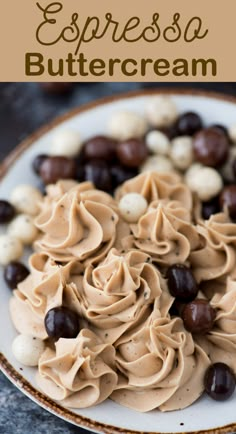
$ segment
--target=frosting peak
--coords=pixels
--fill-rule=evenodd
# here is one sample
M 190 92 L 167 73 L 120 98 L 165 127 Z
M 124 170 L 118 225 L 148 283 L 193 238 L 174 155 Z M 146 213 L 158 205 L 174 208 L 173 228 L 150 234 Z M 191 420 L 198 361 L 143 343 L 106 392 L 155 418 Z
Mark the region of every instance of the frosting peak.
M 83 408 L 100 403 L 110 396 L 116 385 L 117 381 L 117 375 L 114 370 L 114 363 L 115 349 L 109 344 L 103 344 L 96 335 L 87 329 L 83 329 L 75 339 L 59 339 L 55 346 L 55 349 L 47 348 L 40 359 L 39 366 L 39 373 L 37 377 L 37 381 L 41 389 L 51 396 L 52 398 L 62 402 L 66 407 Z
M 162 291 L 166 289 L 166 285 L 158 270 L 150 263 L 150 257 L 143 252 L 134 250 L 123 254 L 119 253 L 116 249 L 112 249 L 109 253 L 104 261 L 97 266 L 91 265 L 86 268 L 83 281 L 83 291 L 80 302 L 85 316 L 90 323 L 95 327 L 97 332 L 105 339 L 113 343 L 127 330 L 133 327 L 148 316 L 150 312 L 150 305 L 157 299 L 161 298 Z
M 170 319 L 168 318 L 157 318 L 149 324 L 140 327 L 133 333 L 123 337 L 119 340 L 117 348 L 117 361 L 120 374 L 117 390 L 113 392 L 112 399 L 121 404 L 140 411 L 149 411 L 153 409 L 158 408 L 163 411 L 183 408 L 188 405 L 199 397 L 204 389 L 203 380 L 206 369 L 210 362 L 204 351 L 194 344 L 191 334 L 185 331 L 181 318 Z
M 186 261 L 191 251 L 196 248 L 199 242 L 199 237 L 196 230 L 191 223 L 191 216 L 189 211 L 183 207 L 181 203 L 176 201 L 156 200 L 150 204 L 146 214 L 140 218 L 137 224 L 130 225 L 132 234 L 124 241 L 128 247 L 134 246 L 147 253 L 152 256 L 153 260 L 161 264 L 169 265 Z
M 87 182 L 75 185 L 70 188 L 71 182 L 65 185 L 61 183 L 56 187 L 49 189 L 49 196 L 47 196 L 41 206 L 41 212 L 36 220 L 36 225 L 42 233 L 42 237 L 36 242 L 36 246 L 37 250 L 47 252 L 55 261 L 68 262 L 74 259 L 85 260 L 92 257 L 93 261 L 97 261 L 102 258 L 115 242 L 116 236 L 116 226 L 118 222 L 118 216 L 114 209 L 115 203 L 111 196 L 99 190 L 95 190 L 92 184 Z M 59 191 L 65 191 L 60 197 Z

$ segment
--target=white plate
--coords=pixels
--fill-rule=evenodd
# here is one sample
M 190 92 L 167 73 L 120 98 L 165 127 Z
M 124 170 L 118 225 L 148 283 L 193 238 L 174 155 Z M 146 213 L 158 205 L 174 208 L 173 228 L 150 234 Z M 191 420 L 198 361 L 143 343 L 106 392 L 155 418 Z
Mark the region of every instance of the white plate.
M 34 377 L 35 373 L 34 369 L 23 367 L 15 360 L 11 352 L 11 343 L 16 334 L 9 315 L 8 304 L 10 293 L 4 282 L 1 270 L 0 281 L 1 294 L 0 313 L 0 325 L 1 363 L 3 372 L 9 377 L 12 382 L 37 403 L 58 416 L 77 425 L 102 433 L 126 433 L 131 431 L 140 432 L 157 433 L 202 432 L 221 433 L 232 432 L 236 426 L 236 395 L 231 399 L 223 403 L 218 403 L 204 397 L 185 410 L 167 413 L 155 411 L 145 414 L 135 412 L 120 406 L 109 400 L 98 406 L 84 410 L 72 411 L 64 409 L 38 392 Z M 111 113 L 121 110 L 131 110 L 142 114 L 149 97 L 155 92 L 151 90 L 115 98 L 109 98 L 75 111 L 70 115 L 37 134 L 21 147 L 3 168 L 6 172 L 0 185 L 0 198 L 8 198 L 11 191 L 18 183 L 38 184 L 38 180 L 30 168 L 32 160 L 38 153 L 47 153 L 53 131 L 66 127 L 72 128 L 79 131 L 83 139 L 99 134 L 106 133 L 107 122 Z M 209 94 L 189 91 L 182 92 L 173 90 L 173 97 L 180 111 L 195 111 L 200 113 L 207 124 L 220 123 L 227 126 L 236 122 L 236 100 Z M 166 93 L 162 89 L 161 93 Z

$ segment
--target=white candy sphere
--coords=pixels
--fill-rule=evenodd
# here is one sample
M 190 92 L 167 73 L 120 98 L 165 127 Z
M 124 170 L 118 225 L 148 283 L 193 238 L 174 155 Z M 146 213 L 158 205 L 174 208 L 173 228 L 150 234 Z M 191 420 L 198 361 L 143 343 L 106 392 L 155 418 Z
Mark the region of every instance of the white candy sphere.
M 31 336 L 20 334 L 14 340 L 12 344 L 12 351 L 14 356 L 17 360 L 19 362 L 26 366 L 37 366 L 40 358 L 45 348 L 45 344 L 44 341 L 38 338 Z
M 53 135 L 51 149 L 49 150 L 49 154 L 52 155 L 58 156 L 73 157 L 79 154 L 83 144 L 81 140 L 80 135 L 77 131 L 65 129 L 66 130 L 60 130 Z
M 160 155 L 156 155 L 148 157 L 144 164 L 141 166 L 140 173 L 144 172 L 153 171 L 159 173 L 161 173 L 172 172 L 174 169 L 173 165 L 170 159 L 164 156 Z
M 36 188 L 30 185 L 23 184 L 16 187 L 15 187 L 11 194 L 10 199 L 11 203 L 14 205 L 18 212 L 19 212 L 35 216 L 39 211 L 39 203 L 43 198 L 43 197 L 40 191 Z
M 17 238 L 13 237 L 9 235 L 1 235 L 0 238 L 0 264 L 2 265 L 6 265 L 12 261 L 18 260 L 22 255 L 23 253 L 23 246 L 21 241 Z
M 146 110 L 148 122 L 152 125 L 158 127 L 165 127 L 170 125 L 177 119 L 178 113 L 177 108 L 175 104 L 171 98 L 167 96 L 153 96 L 149 101 Z
M 16 216 L 13 221 L 9 224 L 8 229 L 8 234 L 15 237 L 19 239 L 25 244 L 32 244 L 35 240 L 37 236 L 38 232 L 37 228 L 34 224 L 34 219 L 30 216 L 25 214 L 21 214 L 21 215 Z
M 194 191 L 194 185 L 197 179 L 197 174 L 200 168 L 201 169 L 203 167 L 201 163 L 193 163 L 185 173 L 185 178 L 184 176 L 185 182 L 190 189 L 190 190 Z
M 145 198 L 141 195 L 137 193 L 129 193 L 122 197 L 122 198 L 119 203 L 119 209 L 122 216 L 127 222 L 133 223 L 137 222 L 142 215 L 146 212 L 148 205 L 148 204 Z
M 170 143 L 169 139 L 165 134 L 160 131 L 156 130 L 153 130 L 148 133 L 146 137 L 146 144 L 149 151 L 155 154 L 168 155 L 170 151 Z
M 171 148 L 170 155 L 173 163 L 175 167 L 181 170 L 185 170 L 191 166 L 193 159 L 193 153 L 192 138 L 187 136 L 183 136 L 181 137 L 177 137 L 171 141 Z
M 108 128 L 110 136 L 116 139 L 121 140 L 126 140 L 135 137 L 141 137 L 146 133 L 147 129 L 147 122 L 144 117 L 138 114 L 131 112 L 125 111 L 121 111 L 123 112 L 118 112 L 113 114 L 110 118 Z
M 198 197 L 203 201 L 207 201 L 219 194 L 223 187 L 223 181 L 219 173 L 215 169 L 208 167 L 203 167 L 193 173 L 192 190 L 197 193 Z
M 228 132 L 229 136 L 233 142 L 234 143 L 236 144 L 236 123 L 232 125 L 228 128 Z
M 225 164 L 220 168 L 220 172 L 224 179 L 231 183 L 235 182 L 235 177 L 233 169 L 233 163 L 236 158 L 236 146 L 231 146 L 229 150 L 229 156 Z

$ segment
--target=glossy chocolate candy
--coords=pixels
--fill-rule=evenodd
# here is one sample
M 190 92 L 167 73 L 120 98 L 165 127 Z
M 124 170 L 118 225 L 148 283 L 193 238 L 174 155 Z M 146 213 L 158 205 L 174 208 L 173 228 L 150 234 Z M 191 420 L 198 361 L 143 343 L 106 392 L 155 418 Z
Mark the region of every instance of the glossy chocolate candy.
M 10 289 L 16 289 L 18 284 L 24 280 L 25 280 L 28 275 L 29 275 L 29 271 L 27 267 L 23 264 L 19 262 L 15 261 L 9 263 L 6 267 L 4 271 L 4 278 L 7 284 Z
M 184 136 L 191 136 L 195 134 L 197 132 L 202 129 L 203 125 L 201 117 L 196 113 L 192 112 L 186 112 L 180 116 L 176 123 L 176 125 L 179 135 Z
M 140 166 L 146 159 L 148 155 L 148 151 L 146 146 L 144 142 L 142 140 L 138 139 L 131 139 L 118 144 L 117 149 L 117 155 L 119 160 L 122 165 L 129 167 L 136 168 Z
M 236 185 L 229 185 L 224 188 L 220 196 L 220 203 L 222 210 L 224 207 L 228 208 L 229 213 L 231 218 L 234 220 L 236 219 Z
M 101 159 L 107 161 L 112 161 L 116 155 L 116 153 L 117 141 L 108 137 L 104 136 L 94 136 L 84 143 L 84 155 L 87 160 L 96 159 Z
M 77 174 L 77 165 L 75 160 L 66 157 L 60 156 L 56 156 L 54 157 L 49 157 L 43 161 L 40 167 L 40 175 L 45 184 L 51 184 L 56 182 L 61 179 L 75 179 Z
M 213 167 L 217 167 L 223 165 L 226 161 L 228 156 L 229 150 L 229 141 L 227 137 L 224 132 L 217 128 L 210 127 L 202 130 L 197 133 L 194 138 L 193 143 L 194 154 L 197 161 L 207 166 Z
M 194 334 L 205 334 L 209 332 L 213 327 L 216 315 L 216 313 L 207 300 L 201 299 L 197 299 L 185 305 L 181 315 L 185 326 L 186 330 Z
M 170 294 L 175 297 L 177 301 L 185 303 L 193 300 L 196 298 L 198 291 L 198 287 L 195 279 L 190 269 L 182 264 L 178 264 L 170 266 L 167 272 L 168 286 Z
M 213 399 L 219 401 L 224 401 L 230 398 L 234 392 L 235 388 L 235 377 L 234 373 L 231 368 L 227 365 L 223 363 L 215 363 L 209 367 L 205 375 L 204 382 L 205 390 L 208 395 Z
M 8 223 L 14 218 L 15 214 L 15 209 L 12 204 L 5 200 L 0 200 L 0 224 L 4 224 Z
M 64 338 L 68 339 L 77 337 L 80 330 L 79 318 L 78 314 L 71 310 L 65 307 L 57 307 L 49 310 L 46 315 L 44 320 L 45 326 L 48 336 L 55 339 Z

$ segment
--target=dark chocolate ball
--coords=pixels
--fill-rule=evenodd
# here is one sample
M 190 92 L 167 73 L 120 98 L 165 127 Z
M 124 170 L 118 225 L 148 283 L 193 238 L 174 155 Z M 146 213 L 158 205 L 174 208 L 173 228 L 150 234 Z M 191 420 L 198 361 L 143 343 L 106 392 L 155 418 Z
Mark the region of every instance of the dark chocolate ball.
M 207 300 L 201 299 L 197 299 L 185 305 L 182 313 L 182 317 L 186 330 L 194 334 L 205 334 L 209 332 L 213 327 L 216 315 L 216 313 Z
M 235 158 L 232 164 L 232 167 L 235 180 L 236 180 L 236 160 Z
M 110 171 L 108 166 L 104 161 L 98 160 L 93 160 L 95 161 L 91 161 L 84 166 L 84 180 L 93 182 L 96 188 L 107 192 L 111 192 L 112 190 L 112 180 Z
M 42 165 L 42 164 L 48 157 L 49 156 L 45 154 L 41 154 L 37 156 L 36 156 L 33 161 L 32 166 L 34 171 L 38 176 L 40 173 L 40 169 Z
M 177 129 L 180 136 L 191 136 L 195 134 L 197 132 L 202 129 L 203 125 L 201 117 L 196 113 L 192 112 L 186 112 L 180 116 L 176 123 Z
M 210 127 L 212 128 L 207 128 L 200 131 L 194 136 L 193 145 L 194 153 L 196 160 L 203 164 L 211 167 L 215 167 L 223 165 L 226 161 L 228 156 L 229 150 L 229 141 L 224 133 L 218 128 L 214 128 Z
M 4 200 L 0 200 L 0 224 L 4 224 L 8 223 L 14 218 L 15 214 L 15 210 L 14 208 L 8 201 Z
M 213 399 L 219 401 L 224 401 L 230 398 L 234 392 L 236 383 L 235 381 L 235 377 L 234 373 L 231 368 L 227 365 L 223 363 L 215 363 L 208 368 L 204 379 L 204 384 L 206 393 Z
M 208 220 L 211 216 L 212 215 L 220 212 L 221 210 L 219 201 L 219 197 L 218 196 L 206 202 L 203 202 L 202 205 L 202 215 L 203 219 Z
M 117 149 L 117 155 L 119 160 L 121 164 L 128 167 L 132 167 L 136 168 L 140 166 L 146 159 L 148 155 L 148 151 L 144 141 L 143 141 L 139 139 L 131 139 L 126 141 L 125 141 L 118 144 Z
M 84 144 L 84 154 L 85 158 L 89 160 L 94 159 L 102 159 L 106 161 L 110 161 L 113 160 L 116 155 L 116 153 L 117 141 L 105 136 L 95 136 L 91 138 Z
M 164 133 L 169 139 L 170 140 L 171 140 L 179 136 L 179 132 L 177 127 L 176 122 L 175 123 L 167 127 L 161 128 L 160 131 Z
M 76 160 L 61 156 L 55 156 L 49 157 L 42 162 L 40 169 L 40 175 L 45 184 L 49 184 L 54 183 L 61 179 L 76 179 L 77 169 Z
M 26 279 L 26 278 L 29 274 L 29 271 L 27 267 L 23 264 L 19 262 L 15 261 L 13 261 L 7 265 L 4 271 L 4 278 L 7 284 L 10 289 L 16 289 L 18 284 Z
M 215 128 L 218 129 L 224 133 L 225 135 L 229 140 L 230 141 L 227 128 L 224 126 L 220 124 L 215 124 L 211 126 L 211 128 Z
M 76 338 L 80 330 L 80 325 L 79 318 L 78 314 L 71 310 L 65 307 L 57 307 L 49 310 L 46 315 L 44 322 L 46 331 L 49 337 L 56 339 L 63 338 Z
M 73 87 L 73 83 L 67 82 L 41 82 L 43 83 L 39 83 L 39 85 L 44 92 L 49 94 L 56 95 L 61 95 L 69 93 L 72 89 Z
M 138 174 L 138 172 L 134 167 L 133 169 L 131 168 L 124 167 L 120 165 L 115 165 L 111 167 L 111 171 L 112 181 L 113 188 L 116 188 L 123 183 L 128 180 L 134 177 Z
M 172 316 L 176 316 L 180 317 L 181 315 L 182 309 L 183 311 L 184 304 L 179 302 L 175 299 L 172 305 L 169 310 L 169 314 Z
M 77 167 L 77 172 L 76 179 L 78 182 L 82 182 L 85 181 L 85 174 L 84 165 L 80 164 L 78 164 Z
M 167 271 L 168 287 L 170 294 L 175 297 L 177 301 L 181 302 L 186 303 L 195 299 L 198 293 L 198 286 L 194 277 L 190 269 L 182 264 L 177 264 L 169 267 Z
M 220 196 L 220 204 L 222 208 L 222 210 L 225 206 L 227 207 L 231 218 L 234 220 L 236 219 L 236 185 L 229 185 L 224 188 Z

